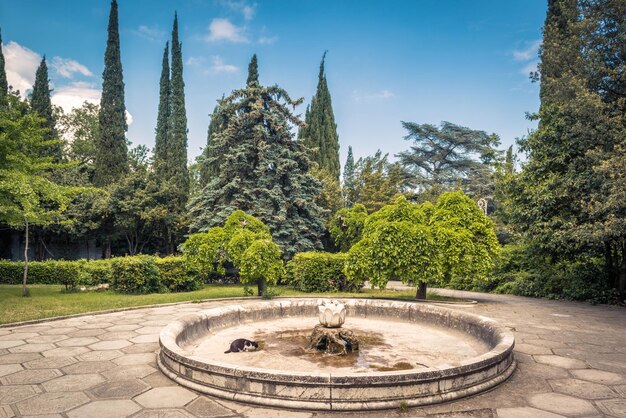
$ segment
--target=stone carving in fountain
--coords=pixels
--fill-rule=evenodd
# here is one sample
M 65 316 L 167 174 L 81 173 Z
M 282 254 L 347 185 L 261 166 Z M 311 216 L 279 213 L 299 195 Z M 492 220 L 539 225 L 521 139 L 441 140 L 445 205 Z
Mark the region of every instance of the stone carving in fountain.
M 358 339 L 352 331 L 341 326 L 345 323 L 346 311 L 345 305 L 336 301 L 322 301 L 318 306 L 320 324 L 315 327 L 309 341 L 309 348 L 318 350 L 328 354 L 332 354 L 345 355 L 349 352 L 353 352 L 358 351 L 359 347 Z

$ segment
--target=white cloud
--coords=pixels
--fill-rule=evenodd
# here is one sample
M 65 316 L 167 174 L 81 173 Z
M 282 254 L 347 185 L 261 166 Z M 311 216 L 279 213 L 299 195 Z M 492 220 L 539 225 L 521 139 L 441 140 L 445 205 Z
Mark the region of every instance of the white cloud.
M 353 98 L 357 103 L 364 102 L 368 102 L 391 99 L 397 96 L 394 93 L 386 89 L 384 89 L 378 92 L 366 93 L 357 90 L 353 91 Z
M 141 25 L 133 32 L 137 35 L 151 41 L 158 41 L 162 40 L 166 33 L 156 25 L 151 26 Z
M 239 68 L 233 65 L 229 64 L 225 64 L 220 56 L 212 56 L 212 65 L 210 70 L 215 73 L 233 73 L 239 71 Z
M 85 101 L 96 104 L 100 104 L 101 91 L 92 83 L 82 81 L 78 81 L 55 89 L 52 93 L 51 100 L 54 105 L 59 106 L 68 114 L 74 108 L 81 107 Z M 133 121 L 133 115 L 126 109 L 126 121 L 129 126 Z
M 538 50 L 541 45 L 542 41 L 540 40 L 536 40 L 529 43 L 525 49 L 519 50 L 515 50 L 512 52 L 513 56 L 516 61 L 528 61 L 532 59 L 536 59 L 538 55 Z
M 32 89 L 35 79 L 35 74 L 42 58 L 39 54 L 12 41 L 7 44 L 2 44 L 2 49 L 5 59 L 5 68 L 8 84 L 12 86 L 15 90 L 19 90 L 23 97 L 28 89 Z
M 217 18 L 212 20 L 209 26 L 209 33 L 204 39 L 210 42 L 215 42 L 223 40 L 235 43 L 248 43 L 249 41 L 245 34 L 245 28 L 234 25 L 229 19 Z
M 76 61 L 71 59 L 67 59 L 56 56 L 52 58 L 51 67 L 55 69 L 56 73 L 60 76 L 66 78 L 73 78 L 75 73 L 79 73 L 85 76 L 91 76 L 93 75 L 89 69 L 85 66 Z
M 255 3 L 251 4 L 244 0 L 237 1 L 233 0 L 222 0 L 220 3 L 227 8 L 236 12 L 241 13 L 245 20 L 248 21 L 252 20 L 255 14 L 257 4 Z
M 204 57 L 200 57 L 190 56 L 185 63 L 186 65 L 193 66 L 203 66 L 201 65 L 205 62 L 205 58 Z
M 530 76 L 530 73 L 538 71 L 538 67 L 539 61 L 531 61 L 533 62 L 528 62 L 520 71 L 520 73 L 526 76 Z
M 258 44 L 265 45 L 270 45 L 275 43 L 278 39 L 278 37 L 276 36 L 271 36 L 273 37 L 267 36 L 261 36 L 258 40 Z

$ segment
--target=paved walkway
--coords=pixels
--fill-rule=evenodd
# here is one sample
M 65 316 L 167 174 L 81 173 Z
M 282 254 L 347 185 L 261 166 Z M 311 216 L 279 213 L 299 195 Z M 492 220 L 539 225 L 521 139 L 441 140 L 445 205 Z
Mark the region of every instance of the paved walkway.
M 0 329 L 0 418 L 17 416 L 98 418 L 127 416 L 164 418 L 187 417 L 332 417 L 340 414 L 310 413 L 274 410 L 230 402 L 201 395 L 176 385 L 158 371 L 155 361 L 160 329 L 176 317 L 212 307 L 233 303 L 217 301 L 199 304 L 190 304 L 81 317 L 26 326 Z M 544 417 L 605 416 L 626 417 L 626 309 L 577 303 L 541 300 L 509 296 L 470 293 L 442 290 L 440 293 L 477 299 L 478 305 L 452 307 L 495 318 L 515 333 L 518 369 L 508 381 L 489 392 L 462 400 L 428 407 L 372 413 L 341 414 L 345 417 L 414 417 L 418 416 L 487 417 Z

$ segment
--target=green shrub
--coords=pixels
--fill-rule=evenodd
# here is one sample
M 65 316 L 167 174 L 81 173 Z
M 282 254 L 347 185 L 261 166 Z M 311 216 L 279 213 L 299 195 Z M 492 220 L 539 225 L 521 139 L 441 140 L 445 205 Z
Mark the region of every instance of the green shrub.
M 122 293 L 151 293 L 158 292 L 164 289 L 161 283 L 161 275 L 154 256 L 138 255 L 140 256 L 131 256 L 115 258 L 111 260 L 112 274 L 111 288 L 116 291 Z
M 359 281 L 351 281 L 347 279 L 343 271 L 345 262 L 347 258 L 347 253 L 339 253 L 335 254 L 323 252 L 305 252 L 301 253 L 297 253 L 287 266 L 288 272 L 288 281 L 299 289 L 306 292 L 324 292 L 357 291 L 362 287 L 363 283 Z
M 111 282 L 112 267 L 111 266 L 111 259 L 103 259 L 101 260 L 81 260 L 80 285 L 87 286 L 96 286 Z
M 80 282 L 81 261 L 50 260 L 44 261 L 30 261 L 28 267 L 28 271 L 27 284 L 65 284 L 67 291 L 76 288 Z M 2 260 L 0 263 L 0 284 L 21 284 L 23 278 L 24 264 L 23 260 L 15 262 Z
M 163 258 L 156 258 L 156 264 L 160 272 L 161 284 L 171 292 L 180 292 L 197 290 L 202 286 L 203 282 L 196 269 L 186 263 L 183 257 L 170 256 Z

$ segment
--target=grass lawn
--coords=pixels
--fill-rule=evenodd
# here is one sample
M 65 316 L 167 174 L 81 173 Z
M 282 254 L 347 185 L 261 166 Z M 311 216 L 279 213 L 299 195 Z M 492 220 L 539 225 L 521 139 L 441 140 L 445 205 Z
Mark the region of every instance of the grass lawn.
M 109 291 L 69 293 L 62 292 L 64 285 L 29 285 L 30 297 L 21 297 L 21 285 L 0 285 L 0 324 L 74 314 L 100 311 L 110 309 L 158 304 L 230 297 L 244 297 L 243 285 L 207 285 L 202 289 L 192 292 L 133 295 L 120 294 Z M 365 289 L 357 293 L 305 293 L 292 288 L 280 286 L 274 289 L 279 296 L 308 296 L 335 297 L 357 296 L 367 298 L 382 298 L 415 299 L 415 290 L 402 291 Z M 433 300 L 453 300 L 430 292 L 427 298 Z

